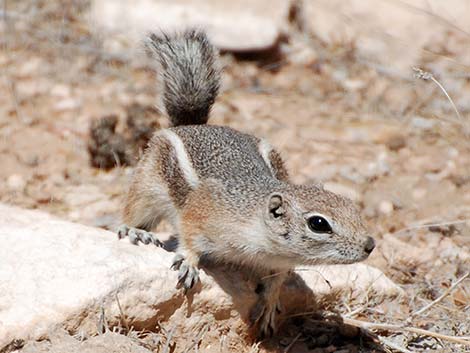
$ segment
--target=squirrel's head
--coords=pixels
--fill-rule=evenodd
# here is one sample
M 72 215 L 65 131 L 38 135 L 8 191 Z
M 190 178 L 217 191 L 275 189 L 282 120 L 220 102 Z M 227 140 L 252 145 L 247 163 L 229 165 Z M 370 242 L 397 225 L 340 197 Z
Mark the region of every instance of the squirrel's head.
M 272 244 L 277 246 L 280 254 L 286 254 L 292 263 L 308 265 L 319 264 L 344 264 L 357 262 L 366 259 L 375 247 L 375 242 L 369 235 L 358 210 L 351 200 L 326 190 L 318 186 L 295 186 L 291 188 L 272 193 L 268 196 L 264 214 L 264 219 Z

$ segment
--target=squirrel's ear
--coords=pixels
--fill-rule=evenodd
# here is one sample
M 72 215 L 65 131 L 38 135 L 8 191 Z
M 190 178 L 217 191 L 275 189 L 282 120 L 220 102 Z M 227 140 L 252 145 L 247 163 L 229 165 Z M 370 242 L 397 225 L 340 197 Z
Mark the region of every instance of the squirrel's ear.
M 279 193 L 273 193 L 269 196 L 268 205 L 268 209 L 270 216 L 274 218 L 278 218 L 282 216 L 286 213 L 285 204 L 284 206 L 285 202 L 283 196 Z

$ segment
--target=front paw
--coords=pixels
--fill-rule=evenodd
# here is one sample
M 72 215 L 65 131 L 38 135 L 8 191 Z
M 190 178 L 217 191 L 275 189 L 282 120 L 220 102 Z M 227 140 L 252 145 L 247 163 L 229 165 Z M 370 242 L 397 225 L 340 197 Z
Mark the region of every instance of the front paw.
M 172 263 L 171 268 L 178 271 L 178 280 L 176 288 L 184 288 L 185 292 L 186 292 L 192 288 L 198 283 L 199 279 L 199 271 L 196 265 L 195 265 L 181 254 L 177 254 L 174 258 Z
M 119 227 L 117 232 L 119 240 L 127 236 L 132 244 L 136 245 L 140 242 L 146 245 L 152 243 L 158 247 L 164 247 L 164 244 L 157 238 L 156 234 L 140 229 L 128 226 L 124 224 Z
M 280 305 L 278 300 L 264 298 L 260 298 L 255 304 L 251 310 L 249 315 L 250 327 L 257 327 L 257 335 L 260 340 L 271 337 L 275 334 L 276 330 L 276 317 L 279 312 L 280 314 Z

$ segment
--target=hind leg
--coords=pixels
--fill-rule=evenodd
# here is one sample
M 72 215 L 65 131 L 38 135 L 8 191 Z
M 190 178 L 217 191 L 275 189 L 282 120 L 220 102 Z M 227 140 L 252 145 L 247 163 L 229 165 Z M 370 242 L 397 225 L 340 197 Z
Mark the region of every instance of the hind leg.
M 274 272 L 260 279 L 256 291 L 258 295 L 258 300 L 252 308 L 250 312 L 250 318 L 251 326 L 256 326 L 258 329 L 258 336 L 260 339 L 272 336 L 276 331 L 276 317 L 280 312 L 281 310 L 279 302 L 279 297 L 281 288 L 287 276 L 286 271 L 281 271 L 277 272 Z

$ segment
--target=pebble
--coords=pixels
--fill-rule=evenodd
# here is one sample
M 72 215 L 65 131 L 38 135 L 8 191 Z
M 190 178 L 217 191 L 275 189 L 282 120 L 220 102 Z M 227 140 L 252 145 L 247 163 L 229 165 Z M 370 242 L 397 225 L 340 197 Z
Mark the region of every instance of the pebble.
M 292 45 L 286 49 L 286 54 L 289 62 L 295 65 L 310 65 L 314 63 L 318 60 L 318 55 L 315 50 L 310 47 L 305 45 L 301 46 L 297 43 Z
M 71 91 L 70 86 L 69 86 L 62 84 L 58 84 L 51 88 L 50 95 L 63 98 L 70 97 L 71 93 Z
M 7 184 L 8 188 L 12 191 L 16 191 L 20 192 L 24 191 L 24 190 L 26 186 L 26 182 L 22 175 L 17 174 L 13 174 L 9 176 L 7 180 Z
M 339 174 L 340 176 L 357 184 L 362 184 L 366 182 L 367 180 L 367 176 L 365 176 L 358 172 L 354 167 L 350 166 L 345 166 L 341 168 L 340 167 Z
M 405 147 L 407 143 L 406 138 L 402 135 L 397 134 L 389 137 L 385 142 L 386 146 L 392 151 L 397 151 Z
M 346 90 L 351 91 L 356 91 L 361 89 L 365 87 L 366 85 L 366 84 L 363 80 L 353 79 L 347 79 L 343 82 L 343 86 Z
M 436 124 L 436 121 L 417 116 L 413 118 L 412 117 L 411 124 L 412 126 L 421 130 L 426 131 L 433 129 Z
M 386 152 L 381 152 L 378 156 L 376 161 L 368 164 L 365 173 L 366 176 L 370 178 L 379 177 L 387 175 L 390 173 L 391 169 L 390 165 L 388 161 L 388 156 Z
M 78 109 L 81 103 L 78 99 L 71 98 L 68 98 L 60 100 L 54 105 L 54 109 L 57 111 L 63 111 Z
M 38 57 L 32 57 L 23 64 L 18 68 L 16 73 L 17 77 L 21 77 L 22 78 L 27 77 L 31 77 L 38 74 L 41 70 L 40 69 L 45 66 L 42 60 Z
M 414 190 L 413 189 L 412 195 L 413 199 L 418 200 L 423 198 L 427 194 L 427 190 L 423 188 L 419 188 Z
M 385 215 L 388 215 L 392 213 L 394 209 L 394 207 L 393 203 L 387 200 L 384 200 L 380 202 L 378 208 L 379 212 Z

